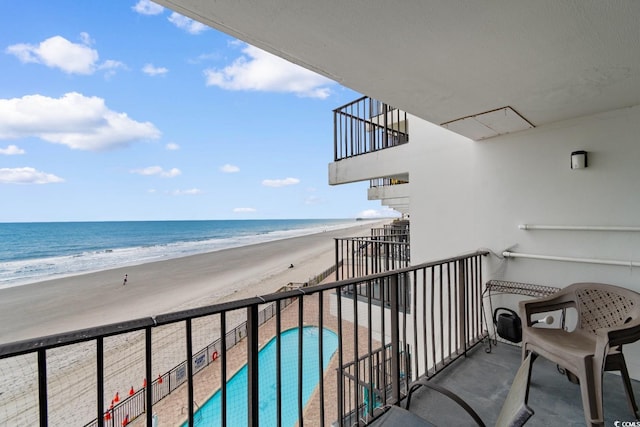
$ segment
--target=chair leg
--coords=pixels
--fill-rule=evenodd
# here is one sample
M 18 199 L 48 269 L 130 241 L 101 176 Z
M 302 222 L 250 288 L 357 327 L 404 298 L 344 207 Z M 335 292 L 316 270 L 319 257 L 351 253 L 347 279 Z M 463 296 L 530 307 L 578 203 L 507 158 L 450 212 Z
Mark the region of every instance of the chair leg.
M 583 371 L 579 376 L 581 393 L 583 405 L 586 424 L 587 426 L 598 427 L 604 426 L 604 422 L 602 398 L 602 374 L 600 370 L 594 368 L 593 359 L 589 358 L 584 361 Z
M 619 353 L 611 356 L 614 360 L 613 359 L 613 363 L 616 369 L 620 371 L 622 380 L 625 390 L 629 407 L 632 413 L 634 418 L 638 418 L 638 408 L 635 399 L 630 379 L 626 365 L 626 362 L 623 354 Z

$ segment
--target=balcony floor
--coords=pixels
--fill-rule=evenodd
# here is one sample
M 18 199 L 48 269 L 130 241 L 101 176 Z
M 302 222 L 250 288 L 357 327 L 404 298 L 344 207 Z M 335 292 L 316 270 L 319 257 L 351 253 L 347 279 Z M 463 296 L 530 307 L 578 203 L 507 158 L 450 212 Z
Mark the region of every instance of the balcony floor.
M 482 344 L 475 347 L 466 358 L 461 358 L 443 372 L 435 377 L 433 381 L 451 390 L 467 402 L 479 415 L 488 426 L 494 426 L 514 376 L 520 364 L 520 347 L 502 343 L 498 343 L 489 354 L 485 352 L 486 346 Z M 566 376 L 560 374 L 551 362 L 539 357 L 533 365 L 529 398 L 529 406 L 536 412 L 526 426 L 585 426 L 579 386 L 568 381 Z M 439 426 L 463 426 L 476 424 L 459 407 L 443 396 L 426 388 L 422 388 L 413 394 L 410 411 Z M 628 406 L 621 378 L 615 373 L 605 373 L 603 389 L 605 425 L 609 426 L 614 425 L 614 421 L 631 421 L 635 419 Z M 640 394 L 640 381 L 631 381 L 637 401 Z

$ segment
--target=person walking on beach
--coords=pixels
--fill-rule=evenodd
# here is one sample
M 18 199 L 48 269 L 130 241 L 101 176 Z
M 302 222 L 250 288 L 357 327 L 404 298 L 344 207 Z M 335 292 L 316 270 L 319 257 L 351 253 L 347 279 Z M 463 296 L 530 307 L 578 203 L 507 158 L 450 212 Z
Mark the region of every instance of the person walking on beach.
M 125 286 L 127 283 L 128 278 L 128 274 L 125 274 L 123 282 L 123 286 Z

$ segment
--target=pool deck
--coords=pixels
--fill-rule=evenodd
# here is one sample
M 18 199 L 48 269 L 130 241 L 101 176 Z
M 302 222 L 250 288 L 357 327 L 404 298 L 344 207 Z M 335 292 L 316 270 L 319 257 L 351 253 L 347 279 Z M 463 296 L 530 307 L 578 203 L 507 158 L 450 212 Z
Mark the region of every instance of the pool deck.
M 158 415 L 160 426 L 181 426 L 187 419 L 187 388 L 185 384 L 154 405 L 153 413 Z M 205 402 L 220 388 L 221 369 L 222 363 L 213 363 L 195 374 L 194 387 L 194 394 L 196 405 L 200 406 Z M 324 377 L 325 415 L 325 425 L 331 425 L 337 417 L 337 411 L 335 399 L 337 392 L 337 384 L 336 371 L 338 367 L 338 359 L 336 351 L 325 371 Z M 245 365 L 247 360 L 247 352 L 246 339 L 227 350 L 227 380 Z M 318 294 L 303 296 L 303 326 L 318 326 L 319 310 L 319 298 Z M 304 421 L 309 425 L 320 425 L 319 414 L 319 389 L 317 386 L 304 409 Z M 285 330 L 299 326 L 298 311 L 299 306 L 297 301 L 282 310 L 281 321 L 281 329 Z M 323 292 L 323 327 L 337 333 L 338 324 L 336 316 L 329 314 L 331 292 Z M 276 316 L 259 326 L 259 347 L 261 348 L 276 336 Z M 367 350 L 367 329 L 359 326 L 359 354 L 364 354 Z M 345 337 L 353 337 L 353 323 L 343 320 L 342 332 Z M 353 360 L 353 346 L 347 344 L 343 349 L 343 356 L 345 360 Z M 145 417 L 141 416 L 128 425 L 135 427 L 145 426 Z M 381 343 L 372 343 L 378 347 Z

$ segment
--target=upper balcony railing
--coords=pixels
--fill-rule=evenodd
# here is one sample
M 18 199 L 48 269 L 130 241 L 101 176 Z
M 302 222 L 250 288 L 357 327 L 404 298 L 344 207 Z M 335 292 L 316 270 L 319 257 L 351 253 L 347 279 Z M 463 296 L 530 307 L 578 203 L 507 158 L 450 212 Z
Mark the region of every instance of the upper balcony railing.
M 396 185 L 407 184 L 408 182 L 409 181 L 405 180 L 394 178 L 378 178 L 374 179 L 370 179 L 370 188 L 374 188 L 392 186 Z
M 407 236 L 406 241 L 408 242 L 410 231 L 410 221 L 403 219 L 395 219 L 392 223 L 388 224 L 384 224 L 383 227 L 373 228 L 371 230 L 371 237 L 379 237 L 399 234 Z
M 366 96 L 334 110 L 334 161 L 356 156 L 399 145 L 409 142 L 407 113 L 381 102 Z
M 176 312 L 47 337 L 0 345 L 0 425 L 83 425 L 97 419 L 97 426 L 124 427 L 140 414 L 136 425 L 154 426 L 154 421 L 162 425 L 280 425 L 287 415 L 300 425 L 363 425 L 375 418 L 383 407 L 400 402 L 410 382 L 421 376 L 432 376 L 487 336 L 482 321 L 483 252 L 467 255 L 370 276 Z M 135 379 L 144 385 L 130 397 L 129 411 L 110 407 L 114 390 L 128 390 Z M 211 335 L 217 340 L 213 353 L 199 351 L 201 338 Z M 388 304 L 382 306 L 371 303 L 376 283 Z M 160 401 L 157 394 L 170 383 L 182 385 Z M 346 298 L 342 295 L 364 288 L 363 298 Z M 261 352 L 267 347 L 274 348 L 274 359 L 262 358 Z M 273 389 L 263 384 L 263 375 L 273 375 Z M 174 359 L 187 361 L 168 373 L 162 366 L 176 366 Z M 246 383 L 234 389 L 241 372 L 246 373 Z M 245 322 L 242 328 L 230 327 L 240 317 Z M 295 342 L 286 346 L 284 337 L 294 334 Z M 308 327 L 327 332 L 309 336 Z M 270 320 L 261 315 L 267 306 Z M 262 410 L 273 403 L 273 412 Z M 285 356 L 293 356 L 293 362 L 286 362 Z M 401 310 L 403 304 L 411 309 Z
M 335 280 L 344 280 L 406 268 L 410 265 L 410 222 L 406 220 L 397 220 L 390 224 L 385 224 L 383 228 L 371 228 L 370 236 L 363 237 L 335 238 L 335 252 L 336 260 L 335 265 L 341 267 L 336 269 Z
M 371 235 L 367 237 L 352 237 L 335 239 L 335 245 L 336 265 L 340 267 L 335 270 L 336 281 L 355 278 L 406 268 L 410 265 L 410 246 L 409 221 L 396 221 L 391 224 L 387 224 L 382 228 L 371 228 Z M 382 281 L 375 281 L 369 290 L 361 286 L 355 287 L 355 294 L 352 289 L 347 289 L 343 295 L 350 297 L 365 298 L 370 291 L 373 304 L 388 306 L 389 301 L 384 299 L 384 295 L 389 295 L 388 285 Z M 403 281 L 399 281 L 400 294 L 410 298 L 410 292 Z M 401 299 L 400 304 L 402 310 L 408 309 L 408 300 Z

